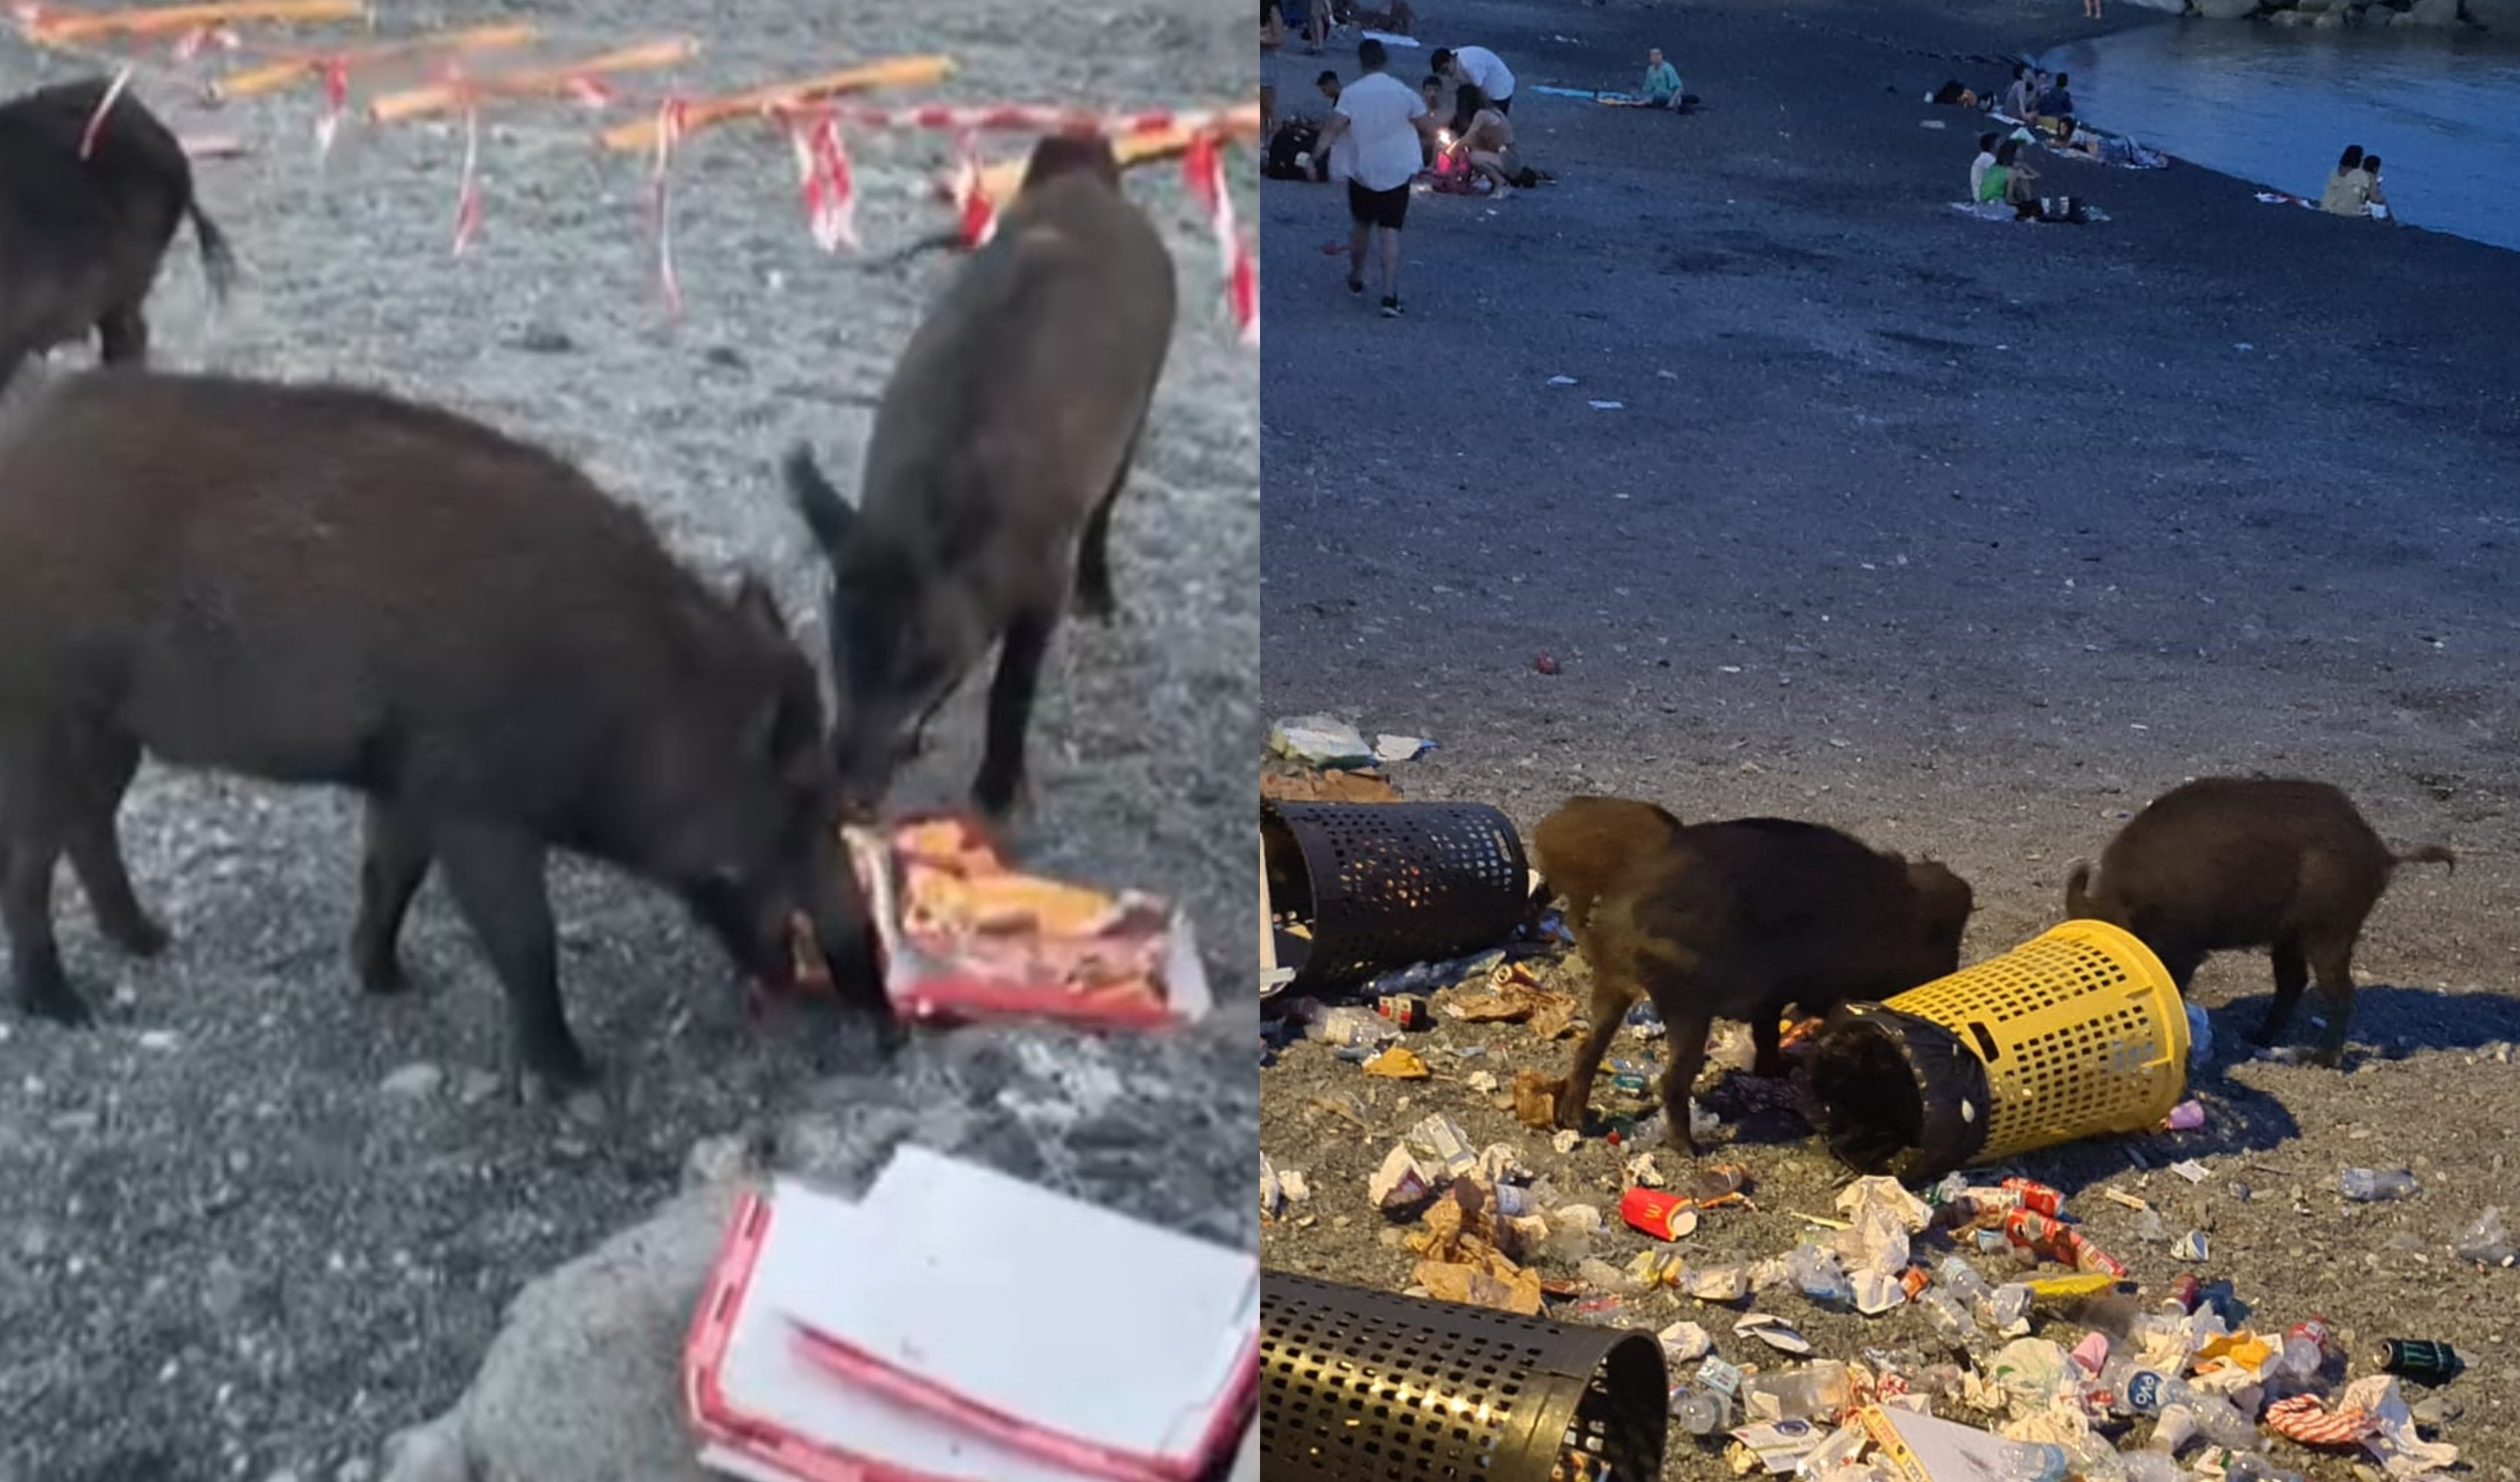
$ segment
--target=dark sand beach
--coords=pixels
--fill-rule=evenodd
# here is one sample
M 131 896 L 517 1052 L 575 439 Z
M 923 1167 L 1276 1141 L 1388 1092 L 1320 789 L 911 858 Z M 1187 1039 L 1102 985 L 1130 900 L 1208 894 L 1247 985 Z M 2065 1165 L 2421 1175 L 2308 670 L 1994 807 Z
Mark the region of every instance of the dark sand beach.
M 1264 667 L 1272 713 L 1328 712 L 1442 744 L 1396 775 L 1410 796 L 1492 801 L 1527 827 L 1579 790 L 1653 796 L 1693 820 L 1782 813 L 1952 863 L 1978 892 L 1964 962 L 2002 952 L 2058 920 L 2062 875 L 2148 798 L 2191 775 L 2268 770 L 2337 782 L 2399 846 L 2437 839 L 2461 852 L 2458 872 L 2404 871 L 2364 932 L 2349 1073 L 2247 1058 L 2270 987 L 2263 954 L 2215 958 L 2195 985 L 2218 1035 L 2203 1133 L 2088 1144 L 2020 1159 L 2023 1170 L 2076 1191 L 2094 1235 L 2156 1286 L 2182 1268 L 2224 1279 L 2276 1323 L 2323 1311 L 2363 1353 L 2380 1336 L 2445 1337 L 2477 1356 L 2445 1434 L 2486 1477 L 2513 1475 L 2520 1413 L 2507 1383 L 2516 1273 L 2455 1264 L 2445 1246 L 2490 1203 L 2514 1204 L 2506 1132 L 2520 1117 L 2516 804 L 2520 800 L 2519 386 L 2502 366 L 2520 317 L 2513 254 L 2464 241 L 2256 203 L 2246 184 L 2180 163 L 2151 173 L 2042 159 L 2046 189 L 2086 197 L 2111 219 L 2081 228 L 1986 223 L 1956 213 L 1980 120 L 1919 100 L 1945 76 L 1998 86 L 1995 59 L 2087 31 L 2069 4 L 1527 5 L 1453 0 L 1422 25 L 1429 45 L 1474 41 L 1503 53 L 1522 82 L 1513 117 L 1527 157 L 1559 183 L 1502 202 L 1420 196 L 1411 211 L 1404 320 L 1384 322 L 1341 289 L 1345 209 L 1332 188 L 1265 184 Z M 1563 1195 L 1615 1206 L 1620 1161 L 1596 1138 L 1562 1158 L 1459 1079 L 1380 1084 L 1298 1042 L 1263 1074 L 1264 1151 L 1309 1174 L 1314 1221 L 1263 1233 L 1270 1265 L 1397 1289 L 1411 1269 L 1365 1197 L 1365 1178 L 1400 1130 L 1433 1110 L 1526 1150 Z M 1790 1135 L 1741 1141 L 1764 1213 L 1708 1219 L 1691 1251 L 1711 1261 L 1784 1251 L 1842 1171 Z M 1531 84 L 1633 88 L 1648 44 L 1666 50 L 1705 109 L 1679 118 L 1530 93 Z M 1868 1325 L 1773 1296 L 1827 1355 L 1920 1334 L 1912 1315 Z M 2114 1184 L 2152 1198 L 2172 1231 L 2209 1230 L 2211 1261 L 2183 1268 L 2096 1193 Z M 1561 1069 L 1568 1046 L 1446 1023 L 1435 1043 L 1493 1044 L 1486 1067 Z M 2399 1205 L 2347 1205 L 2334 1181 L 2346 1164 L 2413 1167 L 2424 1192 Z M 1649 1296 L 1620 1322 L 1702 1321 L 1736 1361 L 1730 1313 Z M 1373 1127 L 1362 1134 L 1315 1101 L 1334 1090 L 1368 1097 Z M 1282 110 L 1323 63 L 1293 54 L 1276 62 Z M 1669 1476 L 1726 1476 L 1716 1456 L 1675 1444 Z M 2135 1166 L 2198 1157 L 2213 1175 L 2196 1187 Z M 2286 1445 L 2275 1455 L 2322 1479 L 2353 1473 Z M 1645 1241 L 1617 1229 L 1602 1253 L 1620 1264 Z M 2114 5 L 2108 26 L 2160 21 Z

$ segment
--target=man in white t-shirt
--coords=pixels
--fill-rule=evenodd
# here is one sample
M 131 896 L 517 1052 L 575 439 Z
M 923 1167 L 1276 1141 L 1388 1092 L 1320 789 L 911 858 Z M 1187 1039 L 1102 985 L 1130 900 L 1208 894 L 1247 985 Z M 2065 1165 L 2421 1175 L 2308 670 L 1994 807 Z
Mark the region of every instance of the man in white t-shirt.
M 1484 47 L 1467 46 L 1457 49 L 1437 49 L 1430 59 L 1434 70 L 1457 84 L 1465 82 L 1477 87 L 1483 96 L 1502 113 L 1509 115 L 1515 81 L 1513 74 L 1496 54 Z
M 1358 47 L 1362 76 L 1345 86 L 1315 147 L 1330 159 L 1334 173 L 1344 173 L 1352 221 L 1348 285 L 1351 294 L 1363 294 L 1369 247 L 1378 248 L 1383 316 L 1398 317 L 1401 311 L 1397 286 L 1401 258 L 1400 238 L 1409 202 L 1411 184 L 1422 165 L 1421 141 L 1434 126 L 1420 94 L 1384 71 L 1388 57 L 1382 42 L 1369 38 Z

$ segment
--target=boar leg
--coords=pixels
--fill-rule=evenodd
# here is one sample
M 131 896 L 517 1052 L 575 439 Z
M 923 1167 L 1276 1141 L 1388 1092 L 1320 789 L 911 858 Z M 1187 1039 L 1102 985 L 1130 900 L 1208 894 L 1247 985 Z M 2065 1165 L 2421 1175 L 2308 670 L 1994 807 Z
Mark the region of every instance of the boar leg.
M 2301 942 L 2297 937 L 2288 936 L 2273 942 L 2272 950 L 2274 992 L 2268 1012 L 2256 1035 L 2256 1042 L 2262 1046 L 2273 1044 L 2285 1031 L 2308 982 L 2309 976 Z
M 1691 1088 L 1703 1067 L 1713 1019 L 1710 1013 L 1694 1007 L 1667 1020 L 1667 1046 L 1670 1057 L 1660 1088 L 1667 1127 L 1666 1138 L 1673 1148 L 1693 1158 L 1698 1152 L 1690 1126 L 1689 1105 Z M 1703 1003 L 1707 997 L 1700 987 L 1685 979 L 1674 979 L 1657 999 L 1658 1003 Z
M 2355 941 L 2353 934 L 2338 933 L 2311 939 L 2305 943 L 2306 952 L 2325 1007 L 2326 1026 L 2312 1058 L 2316 1064 L 2332 1067 L 2342 1064 L 2356 991 L 2351 969 Z
M 1587 1115 L 1592 1086 L 1599 1064 L 1623 1023 L 1636 993 L 1624 973 L 1596 965 L 1596 984 L 1589 1009 L 1590 1026 L 1585 1039 L 1579 1044 L 1556 1107 L 1556 1123 L 1560 1127 L 1580 1130 Z
M 425 819 L 382 798 L 371 796 L 366 802 L 359 908 L 351 942 L 353 966 L 364 990 L 384 995 L 403 991 L 409 984 L 398 952 L 399 937 L 410 905 L 433 862 Z
M 58 763 L 61 750 L 46 734 L 14 731 L 0 739 L 0 805 L 5 805 L 5 845 L 0 862 L 0 921 L 8 930 L 17 997 L 27 1013 L 68 1024 L 88 1023 L 93 1013 L 67 979 L 54 931 L 52 898 L 55 871 L 66 845 L 75 801 L 62 785 L 71 775 Z
M 508 1090 L 522 1100 L 530 1074 L 558 1090 L 591 1084 L 594 1074 L 566 1024 L 558 985 L 556 932 L 548 896 L 544 846 L 529 835 L 495 824 L 441 822 L 430 831 L 448 887 L 465 921 L 479 941 L 509 998 L 512 1031 Z
M 1751 1073 L 1756 1077 L 1772 1079 L 1785 1076 L 1789 1071 L 1781 1053 L 1781 1011 L 1755 1010 L 1749 1026 L 1754 1049 L 1754 1061 Z
M 99 321 L 100 360 L 105 365 L 146 365 L 149 345 L 149 328 L 138 303 L 116 308 Z
M 164 950 L 170 935 L 138 902 L 120 849 L 115 826 L 119 805 L 140 764 L 142 749 L 138 741 L 120 736 L 88 737 L 78 748 L 84 756 L 75 813 L 68 819 L 67 849 L 100 929 L 109 940 L 133 956 L 152 957 Z
M 1040 675 L 1055 623 L 1034 613 L 1017 616 L 1006 632 L 989 696 L 984 756 L 973 786 L 974 801 L 991 818 L 1002 818 L 1011 812 L 1024 786 L 1026 739 Z
M 1142 418 L 1107 490 L 1089 517 L 1080 548 L 1077 580 L 1078 610 L 1087 616 L 1104 621 L 1116 617 L 1118 603 L 1113 586 L 1107 546 L 1112 513 L 1128 481 L 1144 429 Z

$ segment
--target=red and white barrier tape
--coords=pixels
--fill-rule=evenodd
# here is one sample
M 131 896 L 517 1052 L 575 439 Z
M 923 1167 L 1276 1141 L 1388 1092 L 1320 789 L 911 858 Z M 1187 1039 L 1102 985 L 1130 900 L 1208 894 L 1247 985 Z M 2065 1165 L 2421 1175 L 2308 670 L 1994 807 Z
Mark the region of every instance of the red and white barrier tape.
M 242 38 L 234 29 L 224 24 L 213 23 L 194 27 L 183 34 L 172 49 L 173 60 L 179 64 L 189 63 L 197 59 L 201 53 L 213 47 L 225 51 L 236 51 L 242 47 Z
M 319 162 L 329 157 L 347 109 L 349 89 L 348 67 L 345 58 L 336 55 L 325 59 L 321 64 L 321 78 L 325 105 L 316 124 L 317 158 Z
M 457 207 L 449 255 L 460 257 L 467 251 L 479 231 L 483 212 L 478 181 L 478 101 L 468 95 L 464 101 L 463 115 L 464 144 Z
M 855 190 L 853 173 L 836 118 L 788 115 L 787 123 L 799 173 L 801 201 L 815 243 L 828 253 L 845 246 L 855 250 L 860 245 L 854 222 Z
M 1239 232 L 1218 144 L 1214 134 L 1202 133 L 1194 138 L 1184 157 L 1186 183 L 1192 196 L 1207 212 L 1219 248 L 1228 305 L 1243 343 L 1257 343 L 1259 330 L 1255 255 L 1248 250 Z
M 998 210 L 984 190 L 984 175 L 973 135 L 965 132 L 958 141 L 958 161 L 954 177 L 954 200 L 961 216 L 960 227 L 962 245 L 968 248 L 976 248 L 985 245 L 995 236 L 998 225 Z
M 670 172 L 673 153 L 688 128 L 688 106 L 683 99 L 669 97 L 658 107 L 655 130 L 655 148 L 651 170 L 650 193 L 651 225 L 655 245 L 658 287 L 667 317 L 679 320 L 684 306 L 672 250 L 670 197 Z
M 1245 110 L 1185 111 L 1162 109 L 1111 113 L 1042 105 L 926 106 L 888 108 L 831 102 L 775 105 L 771 111 L 786 117 L 806 116 L 830 118 L 854 126 L 889 130 L 921 130 L 958 133 L 1009 132 L 1121 135 L 1174 128 L 1195 133 L 1212 133 Z
M 135 67 L 126 63 L 116 71 L 84 128 L 79 149 L 79 157 L 83 160 L 91 157 L 108 116 L 132 80 Z

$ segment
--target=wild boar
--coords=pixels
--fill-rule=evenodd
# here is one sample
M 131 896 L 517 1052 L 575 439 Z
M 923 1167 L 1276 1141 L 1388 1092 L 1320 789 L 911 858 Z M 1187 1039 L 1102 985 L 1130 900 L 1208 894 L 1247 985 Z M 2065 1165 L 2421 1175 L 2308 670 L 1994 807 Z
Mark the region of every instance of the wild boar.
M 1715 1017 L 1748 1021 L 1761 1075 L 1781 1074 L 1779 1017 L 1788 1004 L 1821 1014 L 1844 1001 L 1882 999 L 1954 972 L 1974 893 L 1948 867 L 1874 851 L 1841 831 L 1791 820 L 1750 819 L 1681 827 L 1596 903 L 1581 945 L 1595 976 L 1590 1032 L 1578 1048 L 1557 1110 L 1560 1126 L 1581 1126 L 1598 1065 L 1637 996 L 1649 996 L 1668 1027 L 1669 1065 L 1660 1086 L 1671 1143 L 1682 1151 L 1695 1153 L 1687 1107 Z
M 97 77 L 44 87 L 0 104 L 0 389 L 4 389 L 26 358 L 96 334 L 107 364 L 145 364 L 150 333 L 143 310 L 174 233 L 185 219 L 192 221 L 212 293 L 224 299 L 235 278 L 235 260 L 225 236 L 196 200 L 191 163 L 175 134 L 127 91 L 96 121 L 109 82 Z M 79 151 L 94 121 L 93 153 L 82 158 Z
M 1025 739 L 1046 652 L 1069 603 L 1106 619 L 1117 612 L 1108 550 L 1109 530 L 1163 368 L 1176 314 L 1175 269 L 1160 236 L 1124 194 L 1106 142 L 1054 137 L 1036 147 L 1023 187 L 991 241 L 964 264 L 904 349 L 878 407 L 866 457 L 859 509 L 851 510 L 801 446 L 786 459 L 787 483 L 832 574 L 827 628 L 836 703 L 834 750 L 843 795 L 860 814 L 879 803 L 897 767 L 920 747 L 927 722 L 992 647 L 1001 647 L 988 705 L 985 751 L 971 793 L 988 815 L 1005 816 L 1025 788 Z
M 361 983 L 379 993 L 403 986 L 396 942 L 411 898 L 434 864 L 507 993 L 513 1027 L 512 1087 L 524 1071 L 561 1089 L 592 1077 L 562 1011 L 544 863 L 555 847 L 610 863 L 675 890 L 745 971 L 774 984 L 793 977 L 788 923 L 805 912 L 845 988 L 872 1009 L 883 1003 L 868 976 L 863 907 L 843 877 L 830 830 L 835 814 L 816 676 L 764 588 L 748 578 L 723 597 L 672 561 L 648 523 L 557 456 L 454 414 L 365 389 L 108 369 L 55 382 L 0 418 L 0 893 L 19 1000 L 33 1014 L 76 1022 L 89 1010 L 64 974 L 51 921 L 54 866 L 67 851 L 108 937 L 130 952 L 155 952 L 166 935 L 136 899 L 116 844 L 116 809 L 144 752 L 171 765 L 361 791 L 367 816 L 352 957 Z
M 1602 795 L 1578 795 L 1569 798 L 1540 822 L 1531 835 L 1534 861 L 1543 881 L 1537 894 L 1565 900 L 1565 924 L 1580 937 L 1598 898 L 1619 888 L 1638 873 L 1658 861 L 1671 834 L 1683 827 L 1679 818 L 1656 803 Z
M 2203 960 L 2215 951 L 2271 948 L 2275 991 L 2257 1042 L 2272 1045 L 2282 1033 L 2313 975 L 2327 1005 L 2326 1027 L 2314 1058 L 2328 1066 L 2342 1062 L 2355 993 L 2351 960 L 2364 921 L 2402 863 L 2437 863 L 2455 869 L 2452 851 L 2434 843 L 2395 854 L 2339 788 L 2307 780 L 2209 778 L 2186 783 L 2159 796 L 2128 822 L 2101 853 L 2096 882 L 2087 862 L 2070 870 L 2064 896 L 2068 918 L 2102 920 L 2132 932 L 2154 952 L 2183 996 Z

